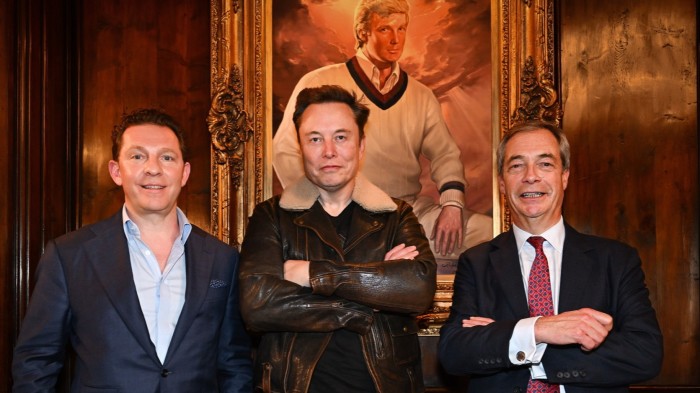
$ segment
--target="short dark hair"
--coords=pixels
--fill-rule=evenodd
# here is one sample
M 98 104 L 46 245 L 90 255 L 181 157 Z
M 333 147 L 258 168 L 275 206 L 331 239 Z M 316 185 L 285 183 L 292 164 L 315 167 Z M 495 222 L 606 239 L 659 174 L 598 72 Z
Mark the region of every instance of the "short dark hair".
M 302 115 L 309 106 L 314 104 L 331 103 L 342 103 L 348 105 L 352 111 L 359 130 L 359 136 L 361 141 L 364 137 L 364 128 L 367 122 L 369 114 L 369 108 L 365 105 L 359 102 L 354 92 L 352 93 L 341 87 L 336 85 L 323 85 L 319 87 L 305 88 L 298 94 L 293 119 L 294 124 L 297 130 L 297 134 L 298 138 Z
M 117 161 L 119 157 L 123 134 L 127 128 L 139 125 L 150 124 L 167 127 L 172 130 L 178 140 L 183 158 L 186 161 L 187 152 L 182 129 L 176 120 L 171 116 L 162 110 L 151 108 L 138 109 L 123 115 L 119 124 L 115 125 L 112 132 L 112 156 L 113 160 Z
M 534 120 L 516 124 L 505 134 L 499 144 L 497 151 L 497 170 L 499 176 L 503 174 L 503 168 L 505 157 L 505 150 L 507 142 L 520 132 L 533 131 L 541 129 L 549 131 L 555 138 L 559 145 L 559 149 L 563 170 L 569 170 L 570 164 L 570 145 L 562 129 L 550 122 L 538 120 Z

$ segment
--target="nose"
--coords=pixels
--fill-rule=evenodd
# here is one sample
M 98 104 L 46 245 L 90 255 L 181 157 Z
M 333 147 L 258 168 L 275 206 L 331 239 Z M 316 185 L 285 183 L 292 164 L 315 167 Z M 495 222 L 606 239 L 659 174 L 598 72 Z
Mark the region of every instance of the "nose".
M 532 183 L 536 182 L 540 180 L 540 177 L 537 171 L 537 169 L 536 165 L 527 165 L 525 175 L 523 180 L 528 183 Z
M 337 154 L 336 148 L 335 144 L 331 141 L 327 141 L 324 143 L 323 156 L 327 158 L 332 158 L 336 156 Z
M 390 38 L 390 43 L 393 44 L 397 44 L 398 42 L 398 33 L 392 30 Z
M 149 157 L 146 161 L 145 169 L 145 173 L 152 176 L 161 174 L 161 164 L 158 158 Z

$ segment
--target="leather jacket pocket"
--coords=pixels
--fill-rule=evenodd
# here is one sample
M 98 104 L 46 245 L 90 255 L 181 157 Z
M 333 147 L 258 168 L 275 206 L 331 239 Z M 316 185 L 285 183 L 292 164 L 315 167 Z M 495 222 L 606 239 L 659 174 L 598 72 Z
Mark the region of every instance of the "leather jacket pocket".
M 388 318 L 391 342 L 394 358 L 397 364 L 402 365 L 411 364 L 420 360 L 420 348 L 418 340 L 418 326 L 414 319 L 409 317 L 393 317 Z

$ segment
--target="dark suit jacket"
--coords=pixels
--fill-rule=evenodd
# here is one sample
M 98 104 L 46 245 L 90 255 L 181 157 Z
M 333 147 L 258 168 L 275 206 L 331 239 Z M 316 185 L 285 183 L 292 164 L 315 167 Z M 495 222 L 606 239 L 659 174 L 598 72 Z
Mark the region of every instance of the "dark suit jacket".
M 164 362 L 160 362 L 150 338 L 137 295 L 130 265 L 129 251 L 120 212 L 111 218 L 83 228 L 48 243 L 37 270 L 37 281 L 15 350 L 13 362 L 14 392 L 52 392 L 63 365 L 69 341 L 77 356 L 71 392 L 169 392 L 251 392 L 252 373 L 249 338 L 246 334 L 239 313 L 237 274 L 238 252 L 194 226 L 185 246 L 186 264 L 186 299 Z
M 580 234 L 567 224 L 563 251 L 558 313 L 588 307 L 610 314 L 614 319 L 613 329 L 600 347 L 590 352 L 583 352 L 578 345 L 548 345 L 542 360 L 549 382 L 565 385 L 567 393 L 586 392 L 627 392 L 626 385 L 652 378 L 658 373 L 663 355 L 662 339 L 655 313 L 650 303 L 639 256 L 633 248 L 616 241 Z M 509 343 L 515 324 L 521 319 L 529 317 L 528 308 L 514 234 L 511 230 L 488 242 L 467 250 L 460 257 L 455 280 L 453 303 L 449 319 L 442 328 L 439 349 L 440 362 L 448 373 L 460 375 L 473 374 L 470 380 L 470 392 L 525 392 L 530 374 L 528 368 L 511 364 L 508 354 Z M 491 317 L 497 322 L 481 327 L 463 328 L 460 321 L 471 316 Z

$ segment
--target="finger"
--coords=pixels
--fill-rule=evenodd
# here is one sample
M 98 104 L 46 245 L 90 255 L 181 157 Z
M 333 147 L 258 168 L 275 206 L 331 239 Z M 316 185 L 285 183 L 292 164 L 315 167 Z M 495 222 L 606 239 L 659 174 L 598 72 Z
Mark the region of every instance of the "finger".
M 383 260 L 390 260 L 395 259 L 395 255 L 401 250 L 405 248 L 405 244 L 403 243 L 396 246 L 391 249 L 385 254 L 385 259 Z

